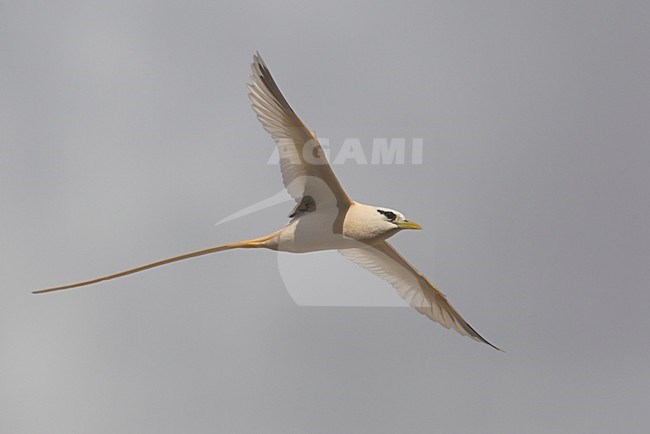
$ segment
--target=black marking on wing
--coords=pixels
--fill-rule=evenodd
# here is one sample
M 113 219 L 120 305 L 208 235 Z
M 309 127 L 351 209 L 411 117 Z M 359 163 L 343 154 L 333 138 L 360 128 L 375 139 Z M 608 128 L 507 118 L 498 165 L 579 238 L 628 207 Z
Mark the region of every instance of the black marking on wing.
M 299 213 L 312 212 L 316 210 L 316 203 L 312 197 L 307 195 L 301 199 L 300 203 L 297 204 L 289 215 L 290 219 L 294 217 Z

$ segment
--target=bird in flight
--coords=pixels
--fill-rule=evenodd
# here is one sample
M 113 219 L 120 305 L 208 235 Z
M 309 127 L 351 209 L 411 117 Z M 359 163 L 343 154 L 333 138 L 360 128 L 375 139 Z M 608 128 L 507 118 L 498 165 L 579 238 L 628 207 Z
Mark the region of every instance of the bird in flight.
M 270 234 L 258 238 L 209 248 L 162 260 L 113 274 L 81 282 L 34 291 L 40 294 L 88 285 L 128 275 L 167 264 L 199 256 L 232 249 L 267 249 L 284 252 L 301 253 L 337 249 L 342 255 L 390 283 L 404 300 L 422 314 L 448 328 L 452 328 L 461 334 L 498 349 L 471 327 L 441 292 L 419 271 L 414 267 L 386 240 L 400 231 L 410 229 L 419 230 L 422 226 L 406 219 L 402 213 L 386 207 L 361 204 L 350 198 L 335 175 L 314 132 L 303 123 L 285 99 L 260 55 L 256 53 L 253 58 L 251 77 L 248 87 L 252 107 L 265 130 L 271 135 L 278 146 L 282 176 L 285 187 L 295 201 L 295 207 L 288 216 L 292 219 L 286 226 Z

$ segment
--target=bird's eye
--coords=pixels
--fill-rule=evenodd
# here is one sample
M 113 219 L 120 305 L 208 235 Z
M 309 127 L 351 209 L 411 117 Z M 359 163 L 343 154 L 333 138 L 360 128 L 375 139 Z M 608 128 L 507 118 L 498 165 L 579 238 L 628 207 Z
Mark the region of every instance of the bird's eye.
M 378 210 L 377 210 L 380 214 L 384 215 L 388 220 L 392 222 L 393 221 L 397 218 L 396 214 L 390 211 Z

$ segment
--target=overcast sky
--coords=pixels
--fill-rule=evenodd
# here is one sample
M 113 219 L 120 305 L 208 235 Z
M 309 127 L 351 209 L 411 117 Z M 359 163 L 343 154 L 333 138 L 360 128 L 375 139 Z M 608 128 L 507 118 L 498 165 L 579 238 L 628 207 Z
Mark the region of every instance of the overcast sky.
M 398 432 L 493 433 L 641 433 L 650 431 L 650 226 L 650 7 L 648 2 L 396 2 L 391 6 L 349 2 L 224 4 L 217 1 L 0 2 L 0 433 L 394 433 Z M 262 235 L 285 225 L 292 204 L 288 202 L 215 226 L 222 218 L 281 191 L 279 166 L 268 163 L 274 144 L 255 119 L 245 89 L 253 53 L 259 49 L 293 108 L 336 152 L 348 137 L 357 139 L 370 162 L 373 138 L 405 138 L 407 157 L 413 139 L 422 138 L 422 164 L 362 165 L 347 159 L 333 168 L 354 200 L 397 208 L 426 229 L 398 234 L 393 244 L 447 294 L 452 303 L 479 332 L 507 352 L 503 354 L 439 326 L 407 307 L 305 307 L 295 296 L 305 287 L 315 296 L 357 287 L 391 296 L 388 284 L 332 255 L 309 254 L 297 269 L 266 250 L 225 252 L 73 291 L 34 297 L 30 290 L 90 278 L 191 250 Z

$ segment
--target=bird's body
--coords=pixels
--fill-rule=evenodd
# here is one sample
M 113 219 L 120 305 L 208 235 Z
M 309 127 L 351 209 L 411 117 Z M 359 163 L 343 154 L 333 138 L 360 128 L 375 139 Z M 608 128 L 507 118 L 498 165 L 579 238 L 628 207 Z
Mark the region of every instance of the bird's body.
M 280 251 L 294 253 L 303 253 L 326 250 L 339 250 L 358 247 L 359 242 L 372 243 L 384 240 L 396 234 L 401 229 L 391 224 L 384 229 L 382 219 L 377 209 L 387 209 L 352 202 L 344 213 L 335 208 L 317 213 L 305 213 L 296 217 L 280 230 L 270 235 L 268 248 Z M 343 213 L 342 233 L 338 233 L 333 229 L 340 213 Z M 370 225 L 366 223 L 376 217 L 378 225 Z
M 326 250 L 337 250 L 347 258 L 374 273 L 390 283 L 404 300 L 424 315 L 448 328 L 453 328 L 461 334 L 495 347 L 479 335 L 451 305 L 443 294 L 397 252 L 386 240 L 403 229 L 422 229 L 419 225 L 406 219 L 402 213 L 385 207 L 360 204 L 350 199 L 333 172 L 314 133 L 306 127 L 291 108 L 277 86 L 260 56 L 256 53 L 252 67 L 251 81 L 248 86 L 253 109 L 265 129 L 272 135 L 278 146 L 283 182 L 296 204 L 290 215 L 291 221 L 279 230 L 262 237 L 197 251 L 156 262 L 92 280 L 36 291 L 42 293 L 83 286 L 128 275 L 148 269 L 197 256 L 238 248 L 263 249 L 294 253 L 302 253 Z

